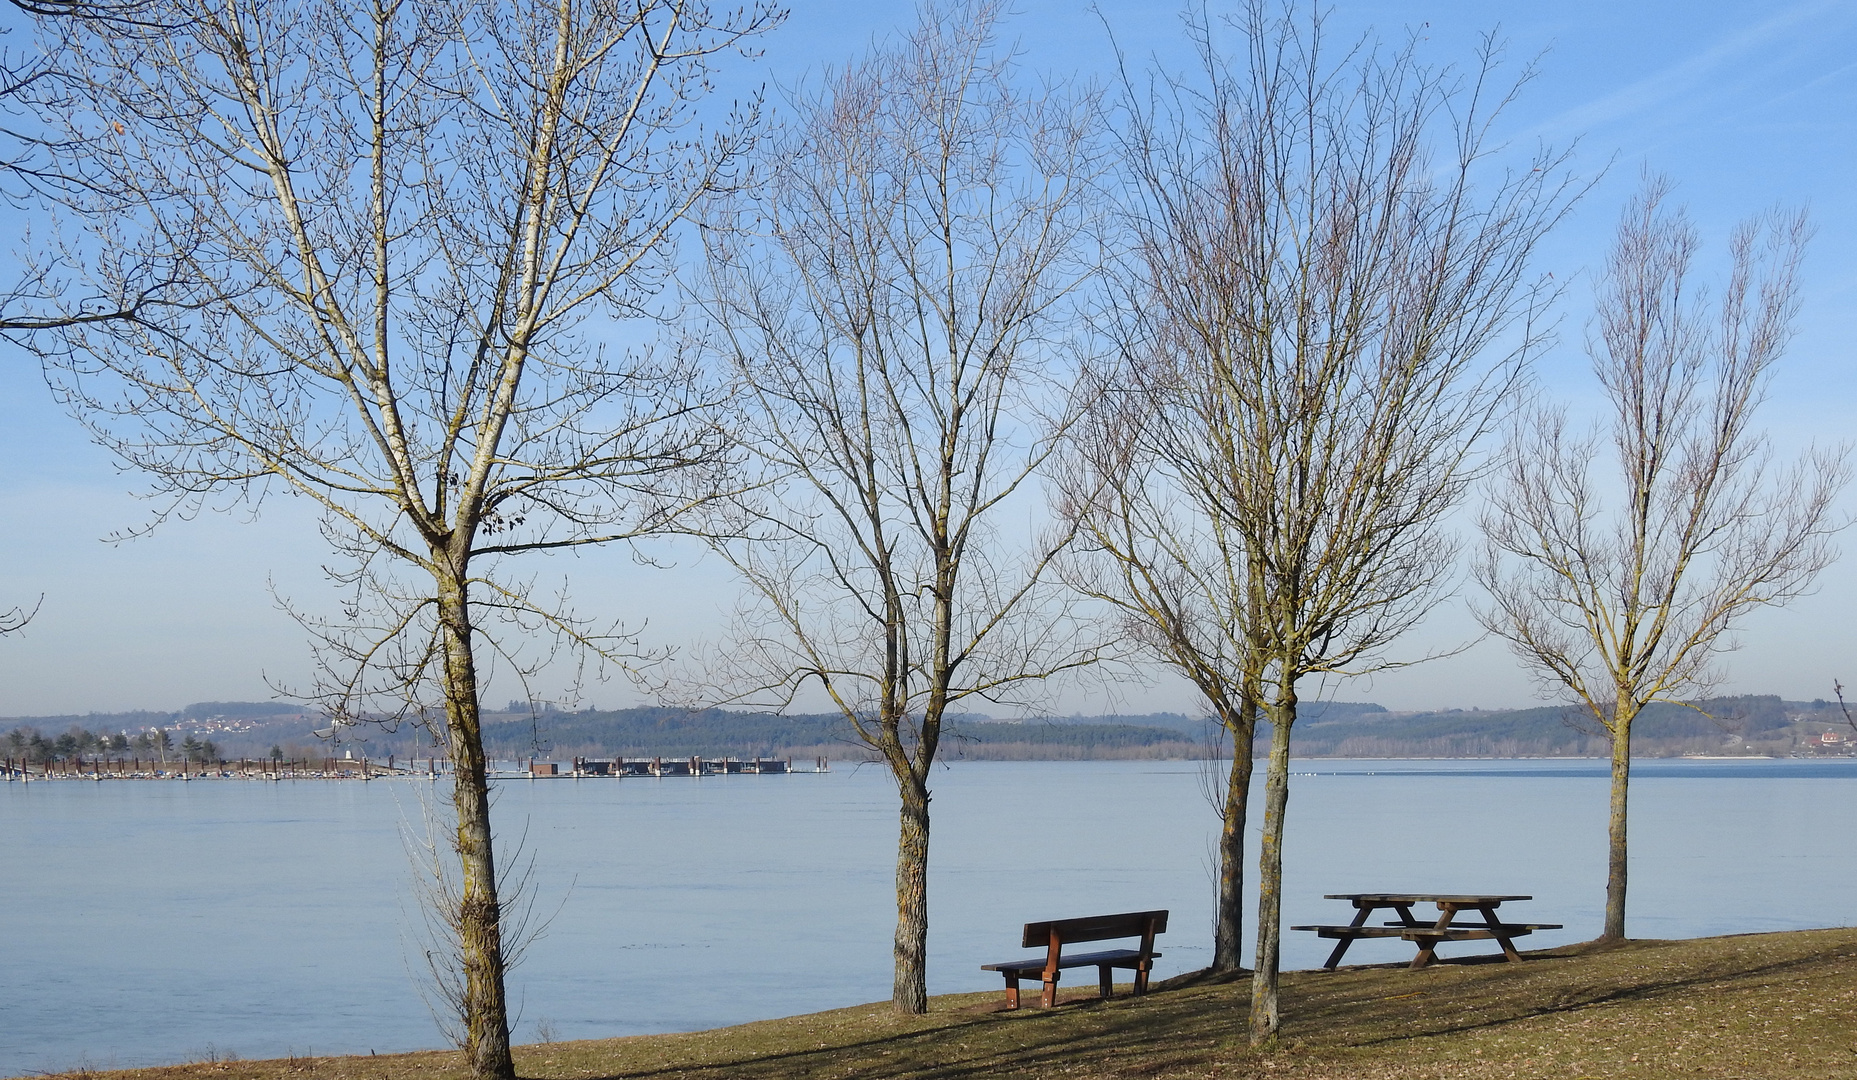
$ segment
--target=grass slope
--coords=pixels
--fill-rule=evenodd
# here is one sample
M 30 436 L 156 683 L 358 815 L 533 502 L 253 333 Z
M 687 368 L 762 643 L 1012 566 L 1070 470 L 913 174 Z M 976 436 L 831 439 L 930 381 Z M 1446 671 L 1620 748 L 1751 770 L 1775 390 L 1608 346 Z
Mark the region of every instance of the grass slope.
M 1145 997 L 1097 1001 L 1074 989 L 1057 1010 L 998 1011 L 998 993 L 939 996 L 925 1017 L 902 1017 L 883 1003 L 696 1033 L 537 1045 L 518 1050 L 519 1075 L 550 1080 L 757 1080 L 858 1077 L 892 1080 L 967 1080 L 980 1077 L 1291 1078 L 1298 1080 L 1428 1080 L 1432 1078 L 1846 1078 L 1857 1076 L 1857 928 L 1673 941 L 1638 941 L 1605 950 L 1589 945 L 1534 952 L 1519 966 L 1474 957 L 1416 972 L 1381 965 L 1284 975 L 1284 1031 L 1280 1045 L 1258 1053 L 1245 1044 L 1248 981 L 1182 976 Z M 121 1080 L 431 1080 L 464 1076 L 457 1054 L 436 1052 L 390 1056 L 205 1063 L 103 1074 Z

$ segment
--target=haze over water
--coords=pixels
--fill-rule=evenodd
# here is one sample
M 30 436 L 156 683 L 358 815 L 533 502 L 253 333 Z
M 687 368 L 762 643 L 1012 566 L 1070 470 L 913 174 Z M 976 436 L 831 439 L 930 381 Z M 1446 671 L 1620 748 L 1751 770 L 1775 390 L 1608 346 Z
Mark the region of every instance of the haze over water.
M 444 797 L 429 781 L 0 783 L 0 866 L 5 866 L 5 980 L 0 980 L 0 1074 L 166 1063 L 203 1057 L 384 1052 L 444 1045 L 418 989 L 423 933 L 402 826 L 423 837 L 422 805 Z M 559 1040 L 696 1029 L 888 999 L 896 816 L 894 786 L 880 767 L 839 766 L 827 775 L 506 782 L 497 791 L 501 857 L 532 858 L 537 920 L 553 919 L 510 978 L 517 1042 L 536 1042 L 539 1023 Z M 929 991 L 996 990 L 998 978 L 978 965 L 1015 955 L 1020 923 L 1034 919 L 1164 907 L 1173 911 L 1156 974 L 1162 979 L 1209 962 L 1215 816 L 1201 764 L 1185 762 L 956 762 L 934 774 Z M 1521 943 L 1538 948 L 1596 937 L 1603 909 L 1606 769 L 1597 761 L 1299 761 L 1295 765 L 1286 848 L 1284 924 L 1344 921 L 1351 912 L 1325 892 L 1454 891 L 1533 894 L 1514 917 L 1568 926 Z M 1857 816 L 1857 761 L 1639 761 L 1633 777 L 1630 936 L 1679 937 L 1857 924 L 1852 851 L 1838 839 Z M 1310 933 L 1285 933 L 1285 967 L 1315 967 L 1329 950 Z M 1405 960 L 1412 946 L 1388 940 L 1356 944 L 1349 962 Z M 1447 956 L 1489 949 L 1472 942 L 1443 950 Z

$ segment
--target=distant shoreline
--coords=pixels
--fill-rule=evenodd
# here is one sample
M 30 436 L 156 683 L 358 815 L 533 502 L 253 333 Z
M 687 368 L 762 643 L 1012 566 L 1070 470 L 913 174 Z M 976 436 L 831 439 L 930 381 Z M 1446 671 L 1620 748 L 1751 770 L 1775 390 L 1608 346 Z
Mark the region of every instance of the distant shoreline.
M 0 765 L 0 783 L 29 784 L 51 782 L 101 783 L 122 781 L 191 782 L 227 781 L 271 783 L 396 780 L 432 782 L 449 776 L 446 770 L 404 769 L 356 759 L 353 768 L 326 770 L 301 770 L 287 773 L 235 768 L 186 772 L 114 771 L 54 771 L 46 774 L 36 765 L 30 773 L 23 773 L 14 765 Z M 1610 758 L 1594 755 L 1359 755 L 1317 754 L 1292 756 L 1292 762 L 1463 762 L 1546 761 L 1604 763 Z M 1690 753 L 1634 755 L 1633 762 L 1670 761 L 1726 762 L 1777 761 L 1857 762 L 1849 755 L 1714 755 Z M 1086 761 L 1223 761 L 1229 758 L 1144 756 L 1058 757 L 968 757 L 949 757 L 944 763 L 1036 763 L 1065 764 Z M 528 780 L 588 780 L 691 779 L 691 773 L 613 775 L 565 771 L 541 776 L 517 769 L 492 769 L 491 779 L 496 782 Z M 875 761 L 844 756 L 837 761 L 853 767 Z M 797 768 L 787 775 L 829 772 L 830 768 Z M 726 774 L 711 771 L 695 778 L 710 779 Z

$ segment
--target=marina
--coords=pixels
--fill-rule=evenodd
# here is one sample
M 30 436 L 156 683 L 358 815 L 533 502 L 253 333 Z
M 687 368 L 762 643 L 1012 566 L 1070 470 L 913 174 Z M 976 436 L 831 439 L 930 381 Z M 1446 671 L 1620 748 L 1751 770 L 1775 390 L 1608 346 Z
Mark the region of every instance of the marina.
M 528 771 L 531 778 L 710 776 L 731 775 L 779 775 L 800 772 L 829 773 L 829 760 L 822 757 L 814 758 L 810 768 L 796 768 L 792 758 L 706 758 L 699 756 L 684 758 L 657 758 L 574 758 L 566 772 L 558 763 L 530 761 Z
M 398 759 L 391 755 L 383 761 L 351 756 L 301 760 L 246 759 L 208 764 L 80 757 L 55 763 L 0 758 L 0 779 L 10 782 L 137 780 L 243 780 L 266 781 L 307 780 L 366 780 L 400 778 L 436 780 L 452 772 L 450 760 L 441 758 Z M 703 777 L 733 775 L 781 775 L 830 772 L 830 760 L 815 756 L 808 766 L 796 767 L 794 759 L 771 757 L 660 757 L 573 758 L 567 763 L 531 759 L 526 762 L 491 762 L 492 777 L 537 779 Z

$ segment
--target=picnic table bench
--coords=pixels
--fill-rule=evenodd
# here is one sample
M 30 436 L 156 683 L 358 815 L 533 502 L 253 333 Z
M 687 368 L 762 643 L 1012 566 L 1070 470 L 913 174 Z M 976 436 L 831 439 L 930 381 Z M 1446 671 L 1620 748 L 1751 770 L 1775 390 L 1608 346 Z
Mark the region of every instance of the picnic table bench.
M 1532 896 L 1520 895 L 1358 893 L 1354 894 L 1327 894 L 1325 898 L 1351 901 L 1357 911 L 1352 923 L 1345 925 L 1316 925 L 1294 926 L 1291 930 L 1316 932 L 1320 938 L 1337 939 L 1337 945 L 1322 967 L 1333 971 L 1353 941 L 1363 938 L 1399 938 L 1418 944 L 1418 953 L 1409 968 L 1420 969 L 1434 961 L 1437 945 L 1444 941 L 1497 940 L 1507 961 L 1519 962 L 1521 958 L 1511 940 L 1539 930 L 1562 929 L 1561 924 L 1503 922 L 1495 911 L 1503 902 L 1532 900 Z M 1435 922 L 1427 924 L 1414 917 L 1410 908 L 1419 903 L 1433 903 L 1440 914 Z M 1380 925 L 1366 925 L 1374 910 L 1393 909 L 1400 917 Z M 1455 923 L 1457 914 L 1464 911 L 1480 912 L 1483 922 Z
M 1045 955 L 982 965 L 982 970 L 1000 971 L 1006 982 L 1006 1009 L 1018 1009 L 1020 978 L 1039 978 L 1042 983 L 1040 1006 L 1051 1007 L 1056 1004 L 1056 992 L 1062 969 L 1092 965 L 1099 969 L 1100 997 L 1112 997 L 1112 969 L 1133 969 L 1133 994 L 1145 994 L 1153 959 L 1161 955 L 1153 949 L 1155 935 L 1166 931 L 1168 910 L 1159 910 L 1026 923 L 1023 930 L 1022 948 L 1045 947 Z M 1139 947 L 1064 954 L 1064 945 L 1135 937 L 1140 939 Z

